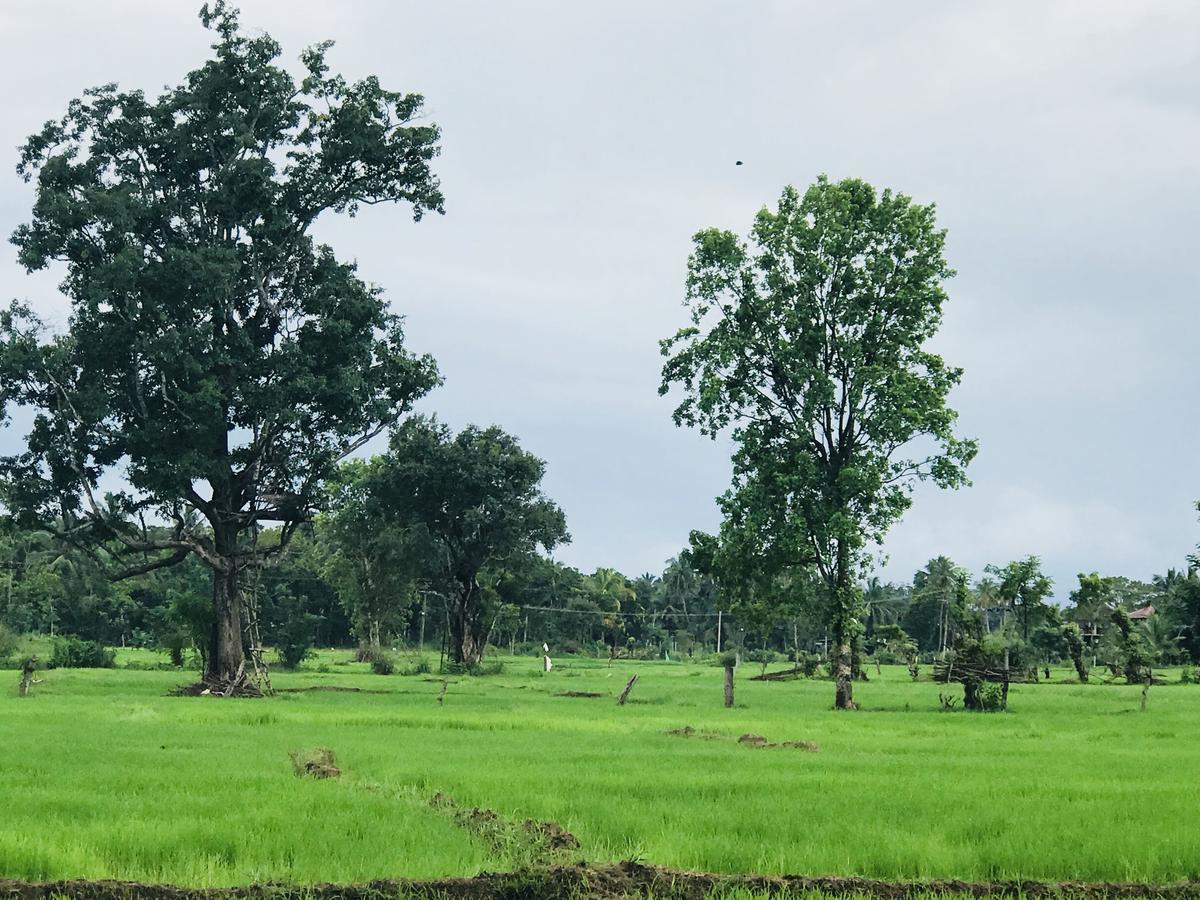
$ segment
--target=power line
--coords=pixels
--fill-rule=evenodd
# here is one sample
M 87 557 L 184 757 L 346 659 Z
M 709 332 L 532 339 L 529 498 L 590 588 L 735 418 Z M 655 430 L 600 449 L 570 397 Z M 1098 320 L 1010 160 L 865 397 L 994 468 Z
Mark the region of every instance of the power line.
M 603 610 L 594 610 L 531 606 L 519 607 L 526 611 L 531 611 L 608 616 L 635 618 L 639 617 L 644 618 L 654 617 L 665 618 L 712 618 L 721 616 L 723 612 L 699 613 L 657 612 L 653 613 L 645 612 L 607 612 Z

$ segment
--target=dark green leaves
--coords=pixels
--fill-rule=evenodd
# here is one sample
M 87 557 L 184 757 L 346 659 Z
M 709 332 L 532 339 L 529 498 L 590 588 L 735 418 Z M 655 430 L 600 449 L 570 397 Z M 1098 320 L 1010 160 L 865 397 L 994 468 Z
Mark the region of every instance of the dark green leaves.
M 774 210 L 762 209 L 746 242 L 727 232 L 706 229 L 695 236 L 687 283 L 688 325 L 661 344 L 665 361 L 660 393 L 682 389 L 673 418 L 713 436 L 732 426 L 736 442 L 734 487 L 720 500 L 726 516 L 725 541 L 735 541 L 760 562 L 779 566 L 811 563 L 831 573 L 837 544 L 857 548 L 870 539 L 879 539 L 908 506 L 912 485 L 927 478 L 946 488 L 965 483 L 964 468 L 977 451 L 974 443 L 954 436 L 955 414 L 946 401 L 962 374 L 924 347 L 941 323 L 945 281 L 953 274 L 943 258 L 945 232 L 935 226 L 933 209 L 854 179 L 832 184 L 823 177 L 802 195 L 787 187 Z
M 264 520 L 306 520 L 322 500 L 321 481 L 337 461 L 392 424 L 439 381 L 432 359 L 407 352 L 401 322 L 378 291 L 307 232 L 324 212 L 352 212 L 361 204 L 406 201 L 415 217 L 442 209 L 443 197 L 429 165 L 438 152 L 438 128 L 422 119 L 422 97 L 386 90 L 373 76 L 354 83 L 329 73 L 324 43 L 303 54 L 307 75 L 298 82 L 278 62 L 281 47 L 267 35 L 248 36 L 239 30 L 236 12 L 219 1 L 202 9 L 201 19 L 216 35 L 212 57 L 156 99 L 109 84 L 86 92 L 23 146 L 18 172 L 37 183 L 33 216 L 12 235 L 22 264 L 31 269 L 61 264 L 71 313 L 68 331 L 52 340 L 37 336 L 37 320 L 19 309 L 0 322 L 0 368 L 6 376 L 4 398 L 39 410 L 25 456 L 6 463 L 11 497 L 41 497 L 77 507 L 106 468 L 120 462 L 141 503 L 170 512 L 183 503 L 200 511 L 212 526 L 235 534 Z

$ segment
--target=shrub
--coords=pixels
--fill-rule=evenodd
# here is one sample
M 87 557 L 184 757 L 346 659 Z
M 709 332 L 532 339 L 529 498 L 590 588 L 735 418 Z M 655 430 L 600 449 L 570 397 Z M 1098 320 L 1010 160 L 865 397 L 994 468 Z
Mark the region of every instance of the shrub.
M 439 674 L 446 675 L 460 675 L 483 676 L 498 675 L 503 673 L 505 667 L 501 661 L 492 661 L 473 666 L 467 666 L 452 662 L 446 662 L 441 668 Z M 572 673 L 568 672 L 563 675 L 570 678 Z
M 1002 686 L 998 683 L 992 682 L 983 682 L 978 686 L 977 695 L 980 711 L 991 712 L 1001 711 L 1004 707 Z
M 407 666 L 402 670 L 401 675 L 410 676 L 422 675 L 431 673 L 432 669 L 428 661 L 423 657 L 418 657 L 411 665 Z
M 7 626 L 0 624 L 0 665 L 10 662 L 16 656 L 20 642 L 16 634 L 10 630 Z
M 312 642 L 306 638 L 301 637 L 292 641 L 285 635 L 276 649 L 281 667 L 288 670 L 296 670 L 303 661 L 312 654 Z
M 115 652 L 94 641 L 83 640 L 75 637 L 66 636 L 55 638 L 52 656 L 46 667 L 50 668 L 113 668 L 115 664 Z
M 759 649 L 751 651 L 745 655 L 745 659 L 751 662 L 758 663 L 761 667 L 761 674 L 765 674 L 769 665 L 778 661 L 784 657 L 774 651 L 766 649 Z
M 374 673 L 378 675 L 392 675 L 395 670 L 395 665 L 391 656 L 378 650 L 371 655 L 370 662 L 371 668 Z
M 802 653 L 798 655 L 797 663 L 798 667 L 805 677 L 812 677 L 817 674 L 820 666 L 821 660 L 819 655 L 814 653 Z

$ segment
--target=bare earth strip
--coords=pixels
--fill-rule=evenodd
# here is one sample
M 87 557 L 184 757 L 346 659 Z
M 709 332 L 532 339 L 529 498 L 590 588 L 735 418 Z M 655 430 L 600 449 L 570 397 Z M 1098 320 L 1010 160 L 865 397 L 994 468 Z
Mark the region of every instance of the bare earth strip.
M 742 898 L 885 898 L 889 900 L 916 900 L 920 898 L 1054 898 L 1086 900 L 1190 900 L 1200 895 L 1200 881 L 1165 884 L 1056 882 L 967 882 L 951 880 L 896 882 L 858 878 L 783 876 L 779 877 L 713 875 L 624 862 L 612 865 L 566 866 L 504 874 L 485 873 L 475 877 L 425 881 L 388 880 L 358 885 L 325 885 L 293 886 L 268 884 L 229 888 L 196 889 L 113 881 L 64 881 L 40 883 L 0 880 L 0 899 L 13 900 L 68 898 L 75 900 L 223 900 L 237 898 L 269 900 L 382 900 L 386 898 L 462 898 L 468 900 L 566 900 L 638 898 L 661 900 L 701 900 L 731 896 Z

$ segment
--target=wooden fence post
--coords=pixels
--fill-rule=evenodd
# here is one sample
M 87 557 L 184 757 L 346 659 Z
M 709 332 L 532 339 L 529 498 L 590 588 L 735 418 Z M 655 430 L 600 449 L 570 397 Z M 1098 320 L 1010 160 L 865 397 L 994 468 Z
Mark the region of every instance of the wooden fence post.
M 724 668 L 724 704 L 726 708 L 731 708 L 734 704 L 734 665 L 731 663 L 727 663 Z
M 621 706 L 625 705 L 627 699 L 639 676 L 635 674 L 629 680 L 620 695 L 617 702 Z

